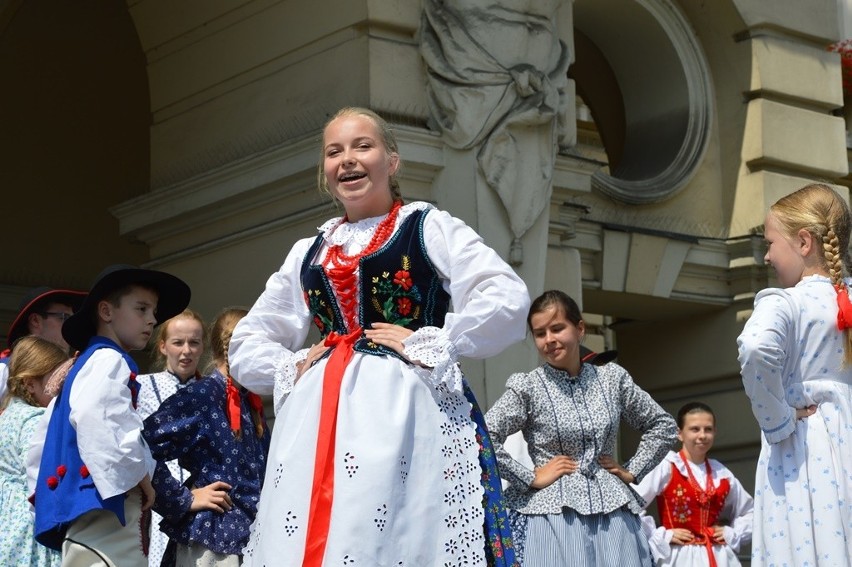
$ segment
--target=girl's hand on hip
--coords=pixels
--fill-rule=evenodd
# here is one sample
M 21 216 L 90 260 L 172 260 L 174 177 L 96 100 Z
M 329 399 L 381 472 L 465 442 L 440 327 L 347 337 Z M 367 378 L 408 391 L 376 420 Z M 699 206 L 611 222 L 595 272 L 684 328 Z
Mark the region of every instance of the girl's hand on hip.
M 540 489 L 547 487 L 561 477 L 576 472 L 578 468 L 577 462 L 569 457 L 562 455 L 557 455 L 551 459 L 548 463 L 540 467 L 534 468 L 535 477 L 530 486 L 533 488 Z
M 618 477 L 624 482 L 628 484 L 635 482 L 635 476 L 624 468 L 609 455 L 600 455 L 598 458 L 598 462 L 601 467 Z
M 671 543 L 679 545 L 686 545 L 692 542 L 694 538 L 694 536 L 691 531 L 686 529 L 680 528 L 671 529 L 673 533 Z
M 190 508 L 191 513 L 203 510 L 212 510 L 221 513 L 229 510 L 233 507 L 233 503 L 228 493 L 232 486 L 222 481 L 217 481 L 200 488 L 196 488 L 192 489 L 192 502 Z
M 405 327 L 393 324 L 377 322 L 372 324 L 371 328 L 365 330 L 365 335 L 368 340 L 391 349 L 403 356 L 404 346 L 401 342 L 412 335 L 413 331 Z M 418 364 L 417 360 L 411 362 Z
M 804 408 L 796 409 L 796 419 L 805 419 L 816 413 L 817 407 L 816 405 L 811 405 Z
M 311 346 L 304 361 L 296 363 L 297 374 L 293 384 L 295 384 L 304 373 L 308 369 L 321 359 L 322 357 L 329 348 L 321 342 Z

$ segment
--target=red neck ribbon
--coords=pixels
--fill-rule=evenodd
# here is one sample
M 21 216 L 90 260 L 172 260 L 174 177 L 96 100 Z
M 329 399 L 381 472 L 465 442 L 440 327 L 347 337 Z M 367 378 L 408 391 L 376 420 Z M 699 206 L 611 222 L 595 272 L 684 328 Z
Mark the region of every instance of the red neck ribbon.
M 369 243 L 361 252 L 353 255 L 347 255 L 343 253 L 342 245 L 336 245 L 330 246 L 323 262 L 324 268 L 333 285 L 338 298 L 338 302 L 346 319 L 347 329 L 353 329 L 358 326 L 356 294 L 358 290 L 356 283 L 359 260 L 364 257 L 373 254 L 387 242 L 392 234 L 395 225 L 397 214 L 402 205 L 401 201 L 395 201 L 387 215 L 377 226 Z

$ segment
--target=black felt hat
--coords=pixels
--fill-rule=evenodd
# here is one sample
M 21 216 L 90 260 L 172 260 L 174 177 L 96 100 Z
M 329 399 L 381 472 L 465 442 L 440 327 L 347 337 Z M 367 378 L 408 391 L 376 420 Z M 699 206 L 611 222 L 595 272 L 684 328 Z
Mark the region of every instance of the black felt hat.
M 181 313 L 189 304 L 191 293 L 189 286 L 182 280 L 168 273 L 119 264 L 109 266 L 99 274 L 80 308 L 62 326 L 63 339 L 76 350 L 85 350 L 90 339 L 97 333 L 96 312 L 98 303 L 116 290 L 134 284 L 149 287 L 158 292 L 158 302 L 156 312 L 156 321 L 157 325 Z
M 21 301 L 17 315 L 9 329 L 7 337 L 9 348 L 18 339 L 29 334 L 27 320 L 30 314 L 39 312 L 51 303 L 58 303 L 71 306 L 73 311 L 77 311 L 83 302 L 86 292 L 74 290 L 56 289 L 45 286 L 30 289 Z
M 609 350 L 598 353 L 593 351 L 582 345 L 580 345 L 580 357 L 582 362 L 600 366 L 611 362 L 617 358 L 617 351 L 613 350 Z

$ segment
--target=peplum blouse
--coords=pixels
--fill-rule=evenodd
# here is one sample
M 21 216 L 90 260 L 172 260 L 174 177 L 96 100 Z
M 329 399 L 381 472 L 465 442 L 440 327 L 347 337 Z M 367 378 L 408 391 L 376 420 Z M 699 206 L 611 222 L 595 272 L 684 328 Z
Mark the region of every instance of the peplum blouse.
M 559 514 L 566 506 L 584 515 L 610 512 L 626 505 L 634 514 L 641 511 L 644 503 L 628 485 L 599 465 L 596 458 L 601 455 L 614 455 L 621 420 L 643 433 L 635 454 L 623 466 L 639 481 L 659 463 L 676 440 L 676 425 L 674 419 L 642 389 L 637 386 L 624 368 L 612 362 L 600 367 L 582 363 L 580 374 L 575 378 L 546 364 L 528 373 L 514 374 L 508 379 L 505 392 L 485 416 L 494 444 L 501 476 L 509 485 L 505 493 L 507 507 L 525 514 Z M 526 466 L 512 458 L 502 445 L 507 437 L 521 430 L 528 444 L 530 456 L 536 467 L 542 466 L 558 455 L 568 456 L 577 461 L 580 469 L 541 489 L 530 488 L 536 474 Z

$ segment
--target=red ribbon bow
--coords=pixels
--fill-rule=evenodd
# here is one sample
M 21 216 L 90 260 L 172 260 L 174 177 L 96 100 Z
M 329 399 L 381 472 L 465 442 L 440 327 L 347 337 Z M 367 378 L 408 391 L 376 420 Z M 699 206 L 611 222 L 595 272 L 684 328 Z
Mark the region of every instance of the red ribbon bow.
M 241 431 L 241 393 L 231 377 L 229 375 L 227 379 L 226 396 L 226 409 L 230 427 L 233 433 Z M 263 402 L 259 395 L 249 392 L 247 394 L 247 400 L 250 406 L 260 414 L 262 409 Z
M 704 536 L 704 545 L 708 555 L 709 567 L 717 567 L 717 563 L 714 554 L 713 547 L 715 532 L 714 528 L 710 526 L 706 526 L 703 530 L 703 534 L 698 534 Z

